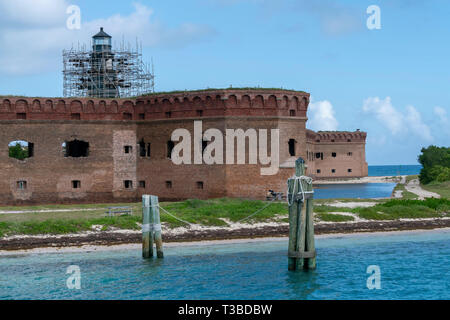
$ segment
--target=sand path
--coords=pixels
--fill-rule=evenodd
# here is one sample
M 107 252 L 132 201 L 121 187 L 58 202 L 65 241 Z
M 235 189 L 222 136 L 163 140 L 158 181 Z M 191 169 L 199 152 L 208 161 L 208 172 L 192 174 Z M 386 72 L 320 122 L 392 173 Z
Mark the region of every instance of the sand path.
M 439 194 L 427 191 L 421 188 L 420 184 L 419 179 L 415 179 L 413 180 L 412 180 L 405 186 L 406 190 L 417 195 L 417 197 L 418 195 L 420 200 L 424 200 L 427 198 L 442 198 Z

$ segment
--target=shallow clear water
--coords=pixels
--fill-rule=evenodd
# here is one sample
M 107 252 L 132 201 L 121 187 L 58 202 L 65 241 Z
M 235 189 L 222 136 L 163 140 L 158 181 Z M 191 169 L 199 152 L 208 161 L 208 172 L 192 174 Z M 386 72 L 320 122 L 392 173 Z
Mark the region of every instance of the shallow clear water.
M 381 198 L 390 198 L 396 185 L 395 183 L 369 183 L 365 184 L 342 184 L 318 185 L 313 188 L 315 192 L 314 197 L 317 199 L 335 199 L 358 198 L 362 199 Z
M 314 272 L 287 272 L 287 241 L 274 241 L 204 246 L 175 247 L 165 248 L 166 259 L 145 261 L 141 259 L 140 250 L 117 251 L 86 253 L 45 254 L 0 258 L 0 299 L 201 299 L 385 299 L 450 299 L 450 231 L 437 232 L 351 236 L 317 239 L 318 267 Z M 81 290 L 72 291 L 66 288 L 66 268 L 71 265 L 78 265 L 81 269 Z M 369 265 L 378 265 L 381 269 L 381 290 L 369 290 L 366 283 L 369 276 L 366 272 Z
M 368 169 L 368 175 L 373 177 L 376 176 L 387 176 L 410 175 L 416 175 L 420 174 L 422 167 L 421 165 L 386 165 L 382 166 L 369 166 Z

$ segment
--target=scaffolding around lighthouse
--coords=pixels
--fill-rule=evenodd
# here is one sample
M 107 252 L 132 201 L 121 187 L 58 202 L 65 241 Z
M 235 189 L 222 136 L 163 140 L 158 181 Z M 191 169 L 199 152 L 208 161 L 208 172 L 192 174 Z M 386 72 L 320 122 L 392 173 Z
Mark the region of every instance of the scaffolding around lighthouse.
M 149 66 L 142 61 L 142 47 L 137 43 L 133 50 L 130 45 L 126 46 L 123 41 L 118 50 L 113 50 L 112 46 L 111 37 L 107 34 L 101 28 L 99 33 L 93 36 L 92 50 L 88 50 L 85 45 L 77 48 L 63 51 L 63 57 L 64 97 L 120 98 L 135 97 L 154 92 L 154 76 L 153 65 Z

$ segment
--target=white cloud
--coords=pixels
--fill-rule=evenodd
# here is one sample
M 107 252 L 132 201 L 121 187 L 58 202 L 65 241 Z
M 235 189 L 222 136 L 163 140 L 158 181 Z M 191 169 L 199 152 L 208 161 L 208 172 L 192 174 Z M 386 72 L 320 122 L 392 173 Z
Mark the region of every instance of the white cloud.
M 377 119 L 381 122 L 394 134 L 398 134 L 404 130 L 403 123 L 403 115 L 394 108 L 391 102 L 391 97 L 388 97 L 383 100 L 377 97 L 372 97 L 365 100 L 363 106 L 363 111 L 367 113 L 371 113 L 375 115 Z
M 133 4 L 135 10 L 129 15 L 116 14 L 108 18 L 89 21 L 83 20 L 83 8 L 81 12 L 82 21 L 81 30 L 69 30 L 66 26 L 66 21 L 70 16 L 65 12 L 70 3 L 64 0 L 0 0 L 0 63 L 0 73 L 13 74 L 36 74 L 46 71 L 56 71 L 62 69 L 62 61 L 61 54 L 63 49 L 67 49 L 80 43 L 90 45 L 91 37 L 98 31 L 101 26 L 113 37 L 113 41 L 122 42 L 122 37 L 134 45 L 137 37 L 146 47 L 182 47 L 197 41 L 202 41 L 210 38 L 216 33 L 210 26 L 190 23 L 183 23 L 176 27 L 169 27 L 153 17 L 153 9 L 138 3 Z
M 433 137 L 429 126 L 424 123 L 421 115 L 414 106 L 407 106 L 405 112 L 403 113 L 397 110 L 392 104 L 390 96 L 383 99 L 378 98 L 380 97 L 370 97 L 364 101 L 362 110 L 366 113 L 374 115 L 376 119 L 394 135 L 400 135 L 413 134 L 423 140 L 429 142 L 433 140 Z
M 435 115 L 439 118 L 440 122 L 444 123 L 448 123 L 447 112 L 447 110 L 441 107 L 437 106 L 434 109 L 434 111 Z
M 420 114 L 415 107 L 411 106 L 407 106 L 407 111 L 405 119 L 406 120 L 406 124 L 409 128 L 412 131 L 423 138 L 424 140 L 428 141 L 432 141 L 433 139 L 429 126 L 424 123 Z
M 318 131 L 336 131 L 338 128 L 338 122 L 335 117 L 335 112 L 332 104 L 329 101 L 325 100 L 324 101 L 312 102 L 310 103 L 308 111 L 309 114 L 308 127 L 313 130 Z
M 63 0 L 0 0 L 0 25 L 7 27 L 12 23 L 13 24 L 20 28 L 31 27 L 53 26 L 64 23 L 65 19 L 64 14 L 69 4 L 67 1 Z

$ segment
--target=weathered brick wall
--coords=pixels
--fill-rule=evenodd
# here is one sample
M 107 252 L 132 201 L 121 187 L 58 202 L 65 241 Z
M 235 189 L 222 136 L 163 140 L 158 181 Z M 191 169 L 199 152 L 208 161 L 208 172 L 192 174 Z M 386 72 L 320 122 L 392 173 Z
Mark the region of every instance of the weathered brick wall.
M 0 201 L 3 205 L 7 203 L 18 204 L 23 202 L 32 203 L 90 202 L 95 201 L 105 202 L 115 200 L 113 193 L 113 176 L 114 172 L 113 161 L 113 132 L 118 129 L 130 126 L 117 123 L 107 123 L 101 122 L 95 123 L 79 122 L 75 125 L 66 121 L 2 121 L 0 125 L 1 130 L 0 141 L 0 167 Z M 34 143 L 34 156 L 23 161 L 10 158 L 8 152 L 8 143 L 20 140 Z M 89 142 L 89 156 L 85 158 L 65 158 L 63 150 L 63 142 L 76 140 Z M 22 191 L 17 189 L 17 181 L 27 181 L 27 189 Z M 72 184 L 74 180 L 82 182 L 79 189 L 73 189 Z
M 309 174 L 318 179 L 336 179 L 354 177 L 364 177 L 368 175 L 368 166 L 365 155 L 365 149 L 367 133 L 358 131 L 352 132 L 320 132 L 316 133 L 308 130 L 307 135 L 307 154 Z
M 293 174 L 294 160 L 300 156 L 308 160 L 310 173 L 318 167 L 317 161 L 309 161 L 310 155 L 315 152 L 338 152 L 337 159 L 326 159 L 322 162 L 323 176 L 331 176 L 326 170 L 336 167 L 338 176 L 363 176 L 367 174 L 367 165 L 365 161 L 365 135 L 354 133 L 354 140 L 350 143 L 339 138 L 339 143 L 326 142 L 328 138 L 323 134 L 305 130 L 307 108 L 309 103 L 309 93 L 281 90 L 240 90 L 230 89 L 153 95 L 132 100 L 22 98 L 12 97 L 0 98 L 0 179 L 0 204 L 107 202 L 136 201 L 143 194 L 154 194 L 165 200 L 224 197 L 264 198 L 269 189 L 285 193 L 287 178 Z M 280 170 L 276 175 L 264 176 L 260 173 L 261 165 L 244 165 L 206 164 L 175 165 L 167 156 L 167 144 L 174 130 L 182 128 L 188 130 L 194 139 L 194 120 L 202 120 L 203 132 L 211 128 L 220 130 L 224 135 L 227 129 L 272 129 L 280 129 Z M 34 157 L 21 161 L 8 157 L 8 143 L 19 140 L 35 143 Z M 85 158 L 64 158 L 62 143 L 76 139 L 90 143 L 89 156 Z M 140 155 L 140 141 L 151 145 L 151 157 Z M 288 142 L 295 139 L 295 156 L 290 155 Z M 17 181 L 27 181 L 26 190 L 18 190 Z M 355 156 L 349 161 L 342 155 L 349 150 Z M 72 181 L 81 181 L 80 188 L 73 189 Z M 356 169 L 350 174 L 344 171 L 350 166 Z M 224 156 L 226 156 L 226 140 L 224 140 Z M 133 149 L 125 152 L 126 145 Z M 247 147 L 246 154 L 247 164 L 249 155 Z M 195 153 L 192 147 L 192 160 Z

